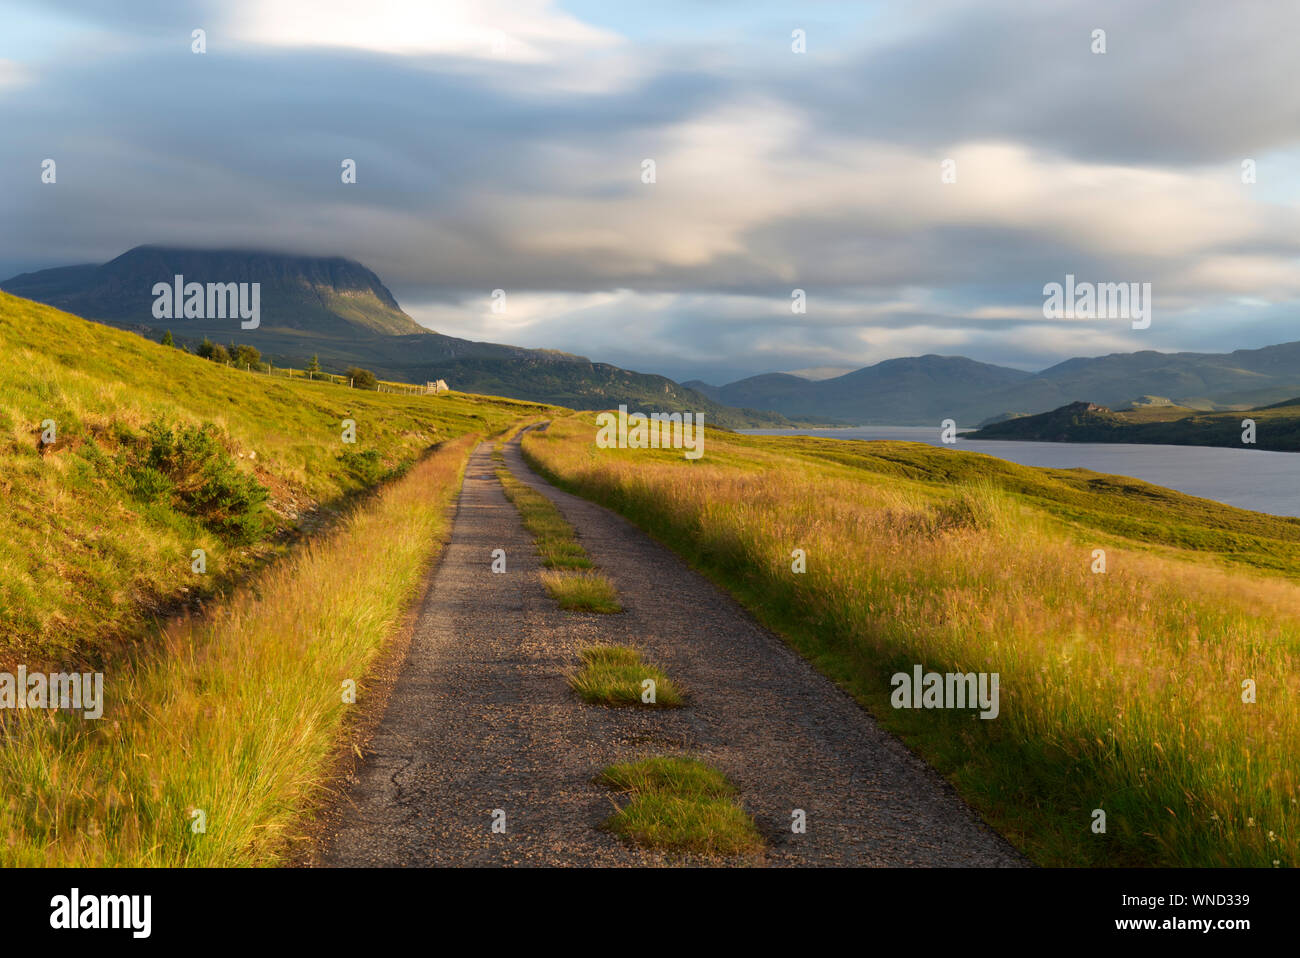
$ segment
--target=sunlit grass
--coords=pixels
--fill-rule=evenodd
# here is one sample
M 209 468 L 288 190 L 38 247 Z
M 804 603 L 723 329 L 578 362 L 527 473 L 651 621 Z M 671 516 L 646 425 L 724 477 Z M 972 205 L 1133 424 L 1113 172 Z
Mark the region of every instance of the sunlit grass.
M 684 698 L 676 684 L 659 668 L 644 662 L 637 650 L 623 646 L 606 645 L 589 647 L 580 651 L 583 668 L 569 677 L 570 684 L 583 700 L 591 704 L 675 707 L 683 704 Z M 643 701 L 646 680 L 654 681 L 654 702 L 647 703 Z
M 100 721 L 84 721 L 78 713 L 8 713 L 0 739 L 0 779 L 5 782 L 5 801 L 0 805 L 0 865 L 247 865 L 275 863 L 285 850 L 284 839 L 319 795 L 331 752 L 351 705 L 344 703 L 343 682 L 354 681 L 363 702 L 367 669 L 389 639 L 412 601 L 447 528 L 448 507 L 475 439 L 468 436 L 440 449 L 351 515 L 330 535 L 295 551 L 252 584 L 209 609 L 207 616 L 171 622 L 152 650 L 133 665 L 123 660 L 104 669 L 108 708 Z M 194 831 L 200 810 L 207 830 Z
M 522 448 L 534 466 L 563 486 L 614 508 L 675 549 L 726 588 L 933 763 L 991 823 L 1040 863 L 1056 865 L 1294 865 L 1300 836 L 1300 592 L 1297 523 L 1220 506 L 1138 482 L 1075 471 L 1035 470 L 968 453 L 909 444 L 745 437 L 710 431 L 706 458 L 692 464 L 652 450 L 597 450 L 589 414 L 525 435 Z M 1001 680 L 1001 715 L 990 722 L 967 710 L 896 710 L 889 705 L 890 675 L 917 665 L 939 672 L 998 672 Z M 1096 548 L 1107 551 L 1107 572 L 1091 572 Z M 1092 811 L 1107 814 L 1107 832 L 1092 833 Z M 1242 682 L 1256 683 L 1257 702 L 1242 703 Z M 806 573 L 792 571 L 796 548 L 806 553 Z
M 727 856 L 758 853 L 764 845 L 752 819 L 734 799 L 735 789 L 720 772 L 691 757 L 653 757 L 632 762 L 616 764 L 605 769 L 599 779 L 602 784 L 629 795 L 629 799 L 605 824 L 610 830 L 634 842 L 648 847 L 713 856 Z
M 209 598 L 282 549 L 284 538 L 302 524 L 317 525 L 355 494 L 402 472 L 434 445 L 473 431 L 490 434 L 539 409 L 524 403 L 456 395 L 402 396 L 245 372 L 0 292 L 0 560 L 0 665 L 103 661 L 134 642 L 151 619 L 197 597 Z M 121 460 L 135 449 L 148 426 L 159 423 L 179 428 L 213 426 L 228 469 L 267 490 L 267 535 L 250 542 L 226 539 L 185 512 L 167 490 L 146 492 L 131 482 Z M 53 421 L 58 442 L 46 448 L 39 439 L 45 422 Z M 192 572 L 193 550 L 206 553 L 206 573 Z M 344 442 L 344 420 L 355 423 L 355 443 Z
M 608 614 L 618 613 L 623 611 L 617 592 L 611 581 L 603 574 L 594 570 L 578 571 L 542 570 L 540 578 L 549 595 L 555 600 L 561 609 Z

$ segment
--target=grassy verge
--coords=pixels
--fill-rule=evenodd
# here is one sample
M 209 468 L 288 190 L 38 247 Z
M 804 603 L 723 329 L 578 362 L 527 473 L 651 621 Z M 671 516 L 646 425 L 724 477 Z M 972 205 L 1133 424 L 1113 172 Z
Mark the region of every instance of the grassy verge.
M 1018 466 L 980 455 L 905 443 L 741 436 L 710 431 L 706 458 L 693 463 L 660 451 L 597 449 L 591 417 L 583 414 L 523 436 L 523 450 L 532 465 L 560 485 L 613 508 L 683 555 L 838 682 L 947 777 L 990 823 L 1038 862 L 1046 865 L 1291 866 L 1300 858 L 1300 586 L 1300 522 L 1246 512 L 1120 477 Z M 918 665 L 938 673 L 999 673 L 1000 714 L 984 721 L 971 709 L 899 709 L 891 706 L 892 676 Z M 1092 572 L 1098 547 L 1106 551 L 1106 573 Z M 1092 831 L 1097 808 L 1106 813 L 1106 832 Z M 806 572 L 796 572 L 795 549 L 806 556 Z M 1246 680 L 1255 688 L 1255 701 L 1242 701 Z
M 638 844 L 672 851 L 715 856 L 725 856 L 758 853 L 764 845 L 751 818 L 734 799 L 735 789 L 720 772 L 693 758 L 654 757 L 607 767 L 598 780 L 611 788 L 628 794 L 630 800 L 607 821 L 606 826 L 616 833 Z
M 548 592 L 564 610 L 612 614 L 623 612 L 613 583 L 596 569 L 577 539 L 575 531 L 550 500 L 513 476 L 504 465 L 504 458 L 499 448 L 492 454 L 499 464 L 496 473 L 508 498 L 519 512 L 524 525 L 533 536 L 543 567 L 541 581 Z
M 0 779 L 6 783 L 6 802 L 0 805 L 0 865 L 226 866 L 274 864 L 283 852 L 283 836 L 315 799 L 346 714 L 344 683 L 355 682 L 364 697 L 364 676 L 413 599 L 448 527 L 448 508 L 476 438 L 465 437 L 444 446 L 346 517 L 331 533 L 301 548 L 200 617 L 175 620 L 135 663 L 121 661 L 105 670 L 106 714 L 96 722 L 69 712 L 4 714 L 0 738 Z
M 676 684 L 658 667 L 643 662 L 639 652 L 632 648 L 611 645 L 589 647 L 580 652 L 583 668 L 570 677 L 570 686 L 589 704 L 612 705 L 650 705 L 660 707 L 678 707 L 684 703 L 684 696 Z M 642 702 L 646 690 L 643 684 L 647 680 L 653 681 L 654 699 L 652 703 Z

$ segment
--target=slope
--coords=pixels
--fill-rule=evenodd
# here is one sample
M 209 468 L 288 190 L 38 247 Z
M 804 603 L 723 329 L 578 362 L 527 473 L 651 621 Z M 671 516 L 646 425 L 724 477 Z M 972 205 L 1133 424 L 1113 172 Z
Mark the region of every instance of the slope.
M 505 399 L 460 396 L 414 397 L 357 391 L 322 383 L 290 381 L 238 371 L 60 311 L 0 293 L 0 348 L 6 360 L 0 372 L 0 494 L 7 504 L 0 521 L 0 661 L 25 656 L 29 662 L 96 658 L 134 637 L 149 616 L 211 593 L 283 546 L 286 538 L 350 496 L 408 468 L 429 446 L 466 433 L 497 430 L 534 408 Z M 206 572 L 192 572 L 195 548 L 205 550 Z M 344 443 L 344 419 L 355 421 L 356 443 Z

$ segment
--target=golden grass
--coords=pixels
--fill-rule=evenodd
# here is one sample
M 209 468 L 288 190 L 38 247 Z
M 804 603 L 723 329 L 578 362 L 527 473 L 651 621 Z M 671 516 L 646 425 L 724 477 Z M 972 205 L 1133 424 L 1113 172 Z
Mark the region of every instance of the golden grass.
M 735 789 L 720 772 L 692 757 L 653 757 L 607 767 L 598 780 L 611 788 L 630 794 L 630 800 L 606 821 L 606 828 L 632 841 L 648 847 L 713 856 L 752 855 L 762 850 L 763 843 L 751 817 L 734 801 Z
M 173 621 L 139 662 L 111 664 L 105 671 L 106 712 L 100 721 L 84 721 L 78 713 L 9 713 L 0 732 L 0 775 L 7 799 L 0 807 L 0 865 L 260 865 L 280 860 L 286 834 L 321 795 L 321 780 L 350 705 L 344 703 L 343 682 L 355 681 L 363 698 L 367 671 L 415 597 L 448 526 L 448 509 L 476 436 L 447 443 L 350 515 L 329 535 L 295 551 L 257 580 L 212 607 L 205 617 Z M 195 832 L 195 810 L 206 818 L 206 832 Z
M 555 599 L 560 608 L 569 611 L 581 611 L 605 614 L 615 614 L 623 611 L 616 589 L 606 576 L 596 571 L 543 570 L 540 574 L 541 581 L 550 596 Z
M 1041 509 L 1038 500 L 988 482 L 942 483 L 858 471 L 833 462 L 851 443 L 801 441 L 807 455 L 784 454 L 780 443 L 709 433 L 709 459 L 692 464 L 653 452 L 596 449 L 590 416 L 583 415 L 524 436 L 524 451 L 537 468 L 572 490 L 611 506 L 673 547 L 734 594 L 941 770 L 992 824 L 1040 863 L 1052 865 L 1294 865 L 1300 847 L 1300 584 L 1273 575 L 1219 567 L 1212 558 L 1163 546 L 1148 551 L 1139 540 L 1107 546 L 1108 572 L 1091 573 L 1093 538 Z M 894 710 L 889 704 L 889 675 L 918 663 L 937 672 L 999 672 L 1002 714 L 989 722 L 968 711 Z M 946 462 L 979 473 L 985 458 L 945 450 Z M 903 474 L 912 469 L 908 444 L 891 443 L 888 456 Z M 1242 703 L 1242 683 L 1251 678 L 1258 690 L 1255 704 Z M 1107 813 L 1107 832 L 1092 832 L 1093 809 Z M 807 572 L 792 572 L 794 549 L 806 551 Z M 809 458 L 824 447 L 825 464 Z
M 616 706 L 677 707 L 684 704 L 684 696 L 679 688 L 663 670 L 642 660 L 640 653 L 635 649 L 624 646 L 606 645 L 585 648 L 579 653 L 584 666 L 568 678 L 570 685 L 586 703 Z M 643 683 L 648 680 L 653 681 L 654 702 L 643 701 L 649 692 Z

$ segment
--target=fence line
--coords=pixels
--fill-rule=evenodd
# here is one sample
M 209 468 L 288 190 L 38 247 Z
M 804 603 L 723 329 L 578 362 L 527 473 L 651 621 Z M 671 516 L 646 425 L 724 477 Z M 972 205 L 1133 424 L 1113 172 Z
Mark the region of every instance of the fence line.
M 240 365 L 232 361 L 223 364 L 249 372 L 280 376 L 285 378 L 325 382 L 355 388 L 353 380 L 345 376 L 323 372 L 310 372 L 289 367 L 275 368 L 271 363 L 266 363 L 266 368 L 253 368 L 248 364 Z M 415 395 L 433 395 L 450 390 L 442 380 L 422 385 L 377 380 L 375 391 L 394 394 Z

